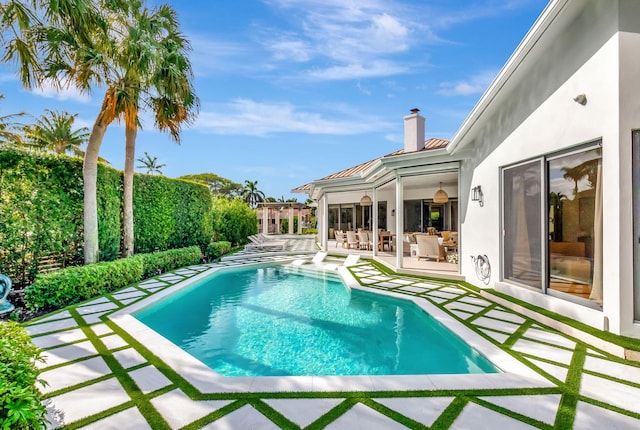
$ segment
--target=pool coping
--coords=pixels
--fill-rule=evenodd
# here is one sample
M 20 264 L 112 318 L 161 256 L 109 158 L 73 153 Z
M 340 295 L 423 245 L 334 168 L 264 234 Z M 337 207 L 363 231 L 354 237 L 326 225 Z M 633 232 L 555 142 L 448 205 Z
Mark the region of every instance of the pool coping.
M 133 313 L 219 271 L 231 269 L 227 267 L 212 268 L 109 315 L 109 319 L 160 359 L 203 394 L 283 392 L 309 393 L 314 392 L 366 392 L 418 390 L 422 391 L 455 390 L 544 388 L 555 387 L 553 383 L 425 299 L 361 286 L 346 267 L 339 267 L 338 272 L 345 284 L 350 288 L 412 301 L 492 362 L 503 373 L 483 374 L 461 374 L 457 375 L 443 374 L 414 375 L 354 376 L 283 376 L 261 377 L 227 377 L 219 374 L 200 361 L 133 317 Z M 256 267 L 274 264 L 255 263 L 243 267 Z

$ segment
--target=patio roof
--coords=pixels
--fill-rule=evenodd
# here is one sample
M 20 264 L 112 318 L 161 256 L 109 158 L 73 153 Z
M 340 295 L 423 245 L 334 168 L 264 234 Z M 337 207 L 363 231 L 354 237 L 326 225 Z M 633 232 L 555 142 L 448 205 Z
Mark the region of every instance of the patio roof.
M 326 176 L 306 184 L 297 187 L 291 190 L 291 192 L 298 193 L 309 193 L 311 190 L 314 183 L 320 181 L 324 181 L 336 179 L 343 179 L 355 177 L 357 175 L 367 171 L 375 165 L 378 161 L 412 153 L 404 150 L 405 149 L 401 149 L 374 159 Z M 424 148 L 417 152 L 419 153 L 434 150 L 446 148 L 449 143 L 448 140 L 437 138 L 431 138 L 425 141 Z

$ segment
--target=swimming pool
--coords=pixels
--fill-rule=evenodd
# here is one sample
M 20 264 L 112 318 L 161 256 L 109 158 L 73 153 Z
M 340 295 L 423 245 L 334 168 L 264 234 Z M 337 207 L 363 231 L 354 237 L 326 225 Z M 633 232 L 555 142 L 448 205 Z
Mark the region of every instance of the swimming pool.
M 281 266 L 247 268 L 218 272 L 187 287 L 135 313 L 136 318 L 219 373 L 226 376 L 359 375 L 461 374 L 466 373 L 498 373 L 498 369 L 488 360 L 410 301 L 349 289 L 336 277 L 314 276 L 291 273 Z

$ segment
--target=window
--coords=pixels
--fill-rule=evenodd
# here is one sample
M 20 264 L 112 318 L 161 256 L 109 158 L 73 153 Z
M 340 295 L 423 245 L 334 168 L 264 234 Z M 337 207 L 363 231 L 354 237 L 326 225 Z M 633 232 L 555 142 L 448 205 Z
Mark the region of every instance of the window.
M 542 237 L 541 208 L 541 164 L 539 160 L 511 168 L 505 169 L 503 173 L 503 185 L 504 189 L 503 206 L 504 240 L 504 279 L 513 280 L 537 288 L 542 288 L 542 254 L 541 243 Z
M 555 158 L 547 162 L 548 176 L 548 196 L 547 200 L 549 227 L 549 289 L 602 303 L 602 220 L 601 149 L 592 150 Z
M 602 303 L 602 177 L 601 149 L 592 145 L 590 148 L 546 157 L 503 169 L 503 187 L 502 216 L 504 233 L 503 238 L 503 278 L 535 288 L 547 293 L 586 303 Z

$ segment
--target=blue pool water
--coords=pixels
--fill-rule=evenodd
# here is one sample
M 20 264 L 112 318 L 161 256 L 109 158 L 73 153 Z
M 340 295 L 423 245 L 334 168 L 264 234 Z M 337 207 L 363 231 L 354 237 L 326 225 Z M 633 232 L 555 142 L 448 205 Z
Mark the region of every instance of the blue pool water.
M 499 372 L 491 363 L 412 302 L 357 290 L 349 290 L 339 279 L 290 273 L 284 266 L 248 268 L 219 272 L 140 311 L 133 316 L 203 362 L 218 373 L 227 376 L 351 375 L 453 374 L 470 373 L 494 373 Z

